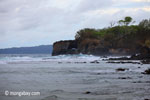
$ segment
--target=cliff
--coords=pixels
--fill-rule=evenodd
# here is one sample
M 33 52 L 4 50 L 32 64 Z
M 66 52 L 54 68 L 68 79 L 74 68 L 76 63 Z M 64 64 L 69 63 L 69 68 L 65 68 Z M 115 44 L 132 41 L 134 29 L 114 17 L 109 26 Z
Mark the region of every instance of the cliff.
M 110 46 L 106 43 L 102 43 L 100 40 L 92 39 L 90 40 L 88 39 L 80 42 L 76 40 L 61 41 L 55 42 L 53 46 L 53 50 L 52 54 L 53 56 L 67 54 L 78 54 L 80 53 L 85 54 L 100 55 L 130 55 L 134 54 L 139 51 L 141 50 L 139 49 L 143 47 L 134 47 L 134 46 L 131 48 L 118 48 L 108 47 Z
M 57 55 L 66 54 L 77 54 L 78 53 L 77 48 L 77 44 L 75 40 L 70 40 L 66 41 L 62 41 L 56 42 L 53 44 L 53 50 L 52 54 L 53 56 Z
M 143 21 L 138 24 L 140 25 L 129 25 L 131 26 L 124 25 L 120 25 L 112 27 L 110 27 L 102 29 L 91 29 L 89 28 L 83 29 L 77 32 L 75 36 L 75 40 L 61 41 L 55 42 L 53 45 L 53 51 L 52 55 L 55 56 L 55 55 L 68 54 L 77 54 L 81 53 L 83 54 L 102 55 L 131 55 L 139 53 L 142 48 L 150 48 L 150 20 L 143 20 Z

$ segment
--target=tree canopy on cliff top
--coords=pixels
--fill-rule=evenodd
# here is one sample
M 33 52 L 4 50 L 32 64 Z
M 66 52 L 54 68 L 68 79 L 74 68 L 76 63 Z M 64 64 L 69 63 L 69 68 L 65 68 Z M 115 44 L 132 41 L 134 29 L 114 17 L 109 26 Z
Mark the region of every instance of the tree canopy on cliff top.
M 80 42 L 80 41 L 84 41 L 86 39 L 96 39 L 106 41 L 112 43 L 110 42 L 115 42 L 113 43 L 120 41 L 118 40 L 122 40 L 124 43 L 128 43 L 127 44 L 131 42 L 132 44 L 133 42 L 137 44 L 142 45 L 150 46 L 150 19 L 145 19 L 141 21 L 138 25 L 132 25 L 132 23 L 136 22 L 134 21 L 133 20 L 131 17 L 128 16 L 123 19 L 124 20 L 120 20 L 116 23 L 118 23 L 118 25 L 111 27 L 100 29 L 96 29 L 86 28 L 81 30 L 76 33 L 75 38 L 77 40 Z

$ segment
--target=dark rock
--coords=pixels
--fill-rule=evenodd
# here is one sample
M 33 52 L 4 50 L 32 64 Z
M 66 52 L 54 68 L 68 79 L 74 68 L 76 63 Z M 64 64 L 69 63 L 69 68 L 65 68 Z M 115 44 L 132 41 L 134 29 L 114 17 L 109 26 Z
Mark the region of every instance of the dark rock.
M 75 40 L 71 40 L 67 41 L 63 41 L 55 42 L 53 45 L 53 50 L 52 54 L 53 56 L 65 54 L 78 54 L 77 48 L 77 44 Z
M 148 69 L 143 72 L 141 73 L 144 74 L 150 74 L 150 69 Z
M 101 73 L 97 73 L 97 75 L 101 75 Z
M 120 77 L 117 79 L 133 79 L 130 77 Z
M 135 82 L 131 82 L 134 83 L 150 83 L 150 81 L 133 81 Z
M 121 63 L 119 62 L 109 61 L 106 63 Z
M 73 62 L 76 63 L 88 63 L 86 62 Z
M 109 60 L 130 60 L 130 58 L 126 57 L 123 57 L 119 58 L 109 58 Z
M 134 54 L 130 56 L 132 57 L 129 58 L 127 57 L 115 58 L 110 58 L 107 60 L 143 60 L 141 62 L 144 64 L 150 64 L 150 48 L 146 47 L 141 47 L 141 49 L 140 49 L 138 54 Z M 138 64 L 140 64 L 139 62 Z
M 133 81 L 135 82 L 131 82 L 134 83 L 143 83 L 140 81 Z
M 142 64 L 140 62 L 136 62 L 128 61 L 117 61 L 119 62 L 113 61 L 109 61 L 106 63 L 113 63 L 124 64 L 128 63 L 137 64 Z
M 80 53 L 87 54 L 100 55 L 104 55 L 110 53 L 108 51 L 108 47 L 103 45 L 99 39 L 97 39 L 91 38 L 93 39 L 88 38 L 87 39 L 81 40 L 79 40 L 78 45 L 78 50 Z
M 105 41 L 105 42 L 102 40 L 90 38 L 86 38 L 88 39 L 79 40 L 75 40 L 61 41 L 55 42 L 53 45 L 53 50 L 52 54 L 53 56 L 67 54 L 78 54 L 80 53 L 87 54 L 100 55 L 106 57 L 106 55 L 111 55 L 109 54 L 113 55 L 117 54 L 118 55 L 129 55 L 133 54 L 130 58 L 126 57 L 116 58 L 111 58 L 108 60 L 141 60 L 150 59 L 150 48 L 145 46 L 143 48 L 142 46 L 138 47 L 137 51 L 136 48 L 136 46 L 132 48 L 127 47 L 125 48 L 118 48 L 120 47 L 113 48 L 110 44 Z M 134 54 L 137 53 L 139 54 Z M 143 62 L 145 63 L 144 60 Z
M 85 94 L 90 94 L 91 92 L 90 91 L 86 91 Z
M 150 59 L 145 59 L 147 60 L 142 60 L 141 63 L 144 64 L 150 64 Z
M 109 58 L 106 56 L 101 56 L 104 58 Z
M 137 60 L 150 59 L 150 48 L 146 47 L 141 47 L 140 52 L 139 54 L 135 54 L 131 56 L 132 61 L 133 60 Z
M 123 71 L 128 70 L 130 69 L 124 68 L 119 68 L 115 70 L 118 71 Z
M 96 60 L 91 62 L 89 63 L 100 63 Z

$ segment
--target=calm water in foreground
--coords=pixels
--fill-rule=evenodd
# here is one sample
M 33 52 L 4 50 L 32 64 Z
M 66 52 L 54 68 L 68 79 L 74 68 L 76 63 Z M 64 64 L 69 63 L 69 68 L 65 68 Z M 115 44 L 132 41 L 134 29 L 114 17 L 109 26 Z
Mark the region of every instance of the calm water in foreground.
M 0 55 L 0 100 L 143 100 L 147 98 L 150 99 L 150 75 L 141 74 L 145 69 L 150 68 L 150 65 L 146 64 L 145 65 L 137 64 L 116 64 L 106 63 L 106 61 L 102 61 L 103 58 L 89 55 L 90 56 L 84 55 L 78 55 L 70 56 L 72 55 L 64 56 L 65 55 L 52 57 L 51 55 Z M 41 93 L 34 96 L 28 95 L 23 94 L 23 92 L 34 93 L 32 92 Z M 123 71 L 116 71 L 117 68 L 126 68 L 129 70 Z M 101 63 L 89 63 L 97 59 Z M 15 92 L 16 94 L 13 95 L 9 92 Z M 22 93 L 22 96 L 18 94 L 17 93 Z

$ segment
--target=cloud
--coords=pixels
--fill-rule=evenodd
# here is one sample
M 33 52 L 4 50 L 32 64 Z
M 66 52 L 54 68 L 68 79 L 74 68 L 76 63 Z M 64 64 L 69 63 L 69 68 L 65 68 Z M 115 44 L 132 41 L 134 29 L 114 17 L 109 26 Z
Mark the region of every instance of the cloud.
M 150 0 L 133 0 L 131 1 L 138 2 L 150 2 Z
M 149 4 L 150 4 L 149 0 L 93 0 L 41 0 L 0 0 L 0 48 L 10 47 L 17 46 L 28 46 L 44 44 L 51 44 L 56 41 L 60 40 L 73 39 L 76 32 L 80 29 L 88 27 L 95 28 L 102 28 L 108 26 L 111 21 L 116 21 L 126 16 L 130 16 L 134 18 L 137 22 L 137 23 L 143 19 L 148 18 L 150 18 L 150 9 Z
M 96 1 L 88 0 L 81 0 L 81 1 L 77 9 L 79 10 L 77 11 L 86 12 L 84 11 L 95 10 L 100 9 L 112 6 L 113 4 L 113 0 L 94 0 Z

